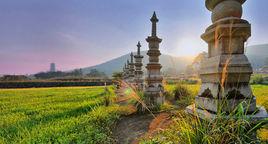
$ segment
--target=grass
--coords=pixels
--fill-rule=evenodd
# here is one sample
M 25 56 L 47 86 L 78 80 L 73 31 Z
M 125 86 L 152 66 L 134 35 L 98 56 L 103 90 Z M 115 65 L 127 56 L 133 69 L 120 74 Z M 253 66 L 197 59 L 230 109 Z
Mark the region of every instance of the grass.
M 120 107 L 116 105 L 104 106 L 106 104 L 107 94 L 104 87 L 77 87 L 75 88 L 44 88 L 22 89 L 14 89 L 0 90 L 0 143 L 108 143 L 112 141 L 110 137 L 110 128 L 119 117 Z M 109 94 L 111 98 L 115 96 L 113 87 L 109 87 Z
M 268 110 L 268 85 L 251 85 L 253 92 L 254 96 L 255 95 L 257 99 L 257 104 L 263 106 Z M 200 85 L 198 84 L 188 84 L 184 86 L 188 87 L 187 88 L 191 93 L 191 95 L 189 96 L 194 97 L 198 95 L 199 88 L 200 90 Z M 169 91 L 173 91 L 176 87 L 176 85 L 166 85 L 165 88 L 165 90 Z
M 184 97 L 178 101 L 181 110 L 173 117 L 173 122 L 168 129 L 162 131 L 158 134 L 145 140 L 141 143 L 148 144 L 171 143 L 184 143 L 188 144 L 203 143 L 246 143 L 250 142 L 253 143 L 257 143 L 260 141 L 253 139 L 249 136 L 254 136 L 254 131 L 256 131 L 251 128 L 259 128 L 249 123 L 248 119 L 244 117 L 243 109 L 238 109 L 238 113 L 233 113 L 233 116 L 240 118 L 238 120 L 230 119 L 220 118 L 221 115 L 217 116 L 219 117 L 213 121 L 202 121 L 195 117 L 190 116 L 184 112 L 185 107 L 184 103 L 187 102 L 189 105 L 188 100 L 189 98 Z M 268 110 L 268 104 L 267 106 L 268 98 L 267 99 L 268 91 L 268 86 L 262 85 L 252 85 L 252 89 L 254 93 L 257 98 L 257 104 L 263 106 Z M 198 93 L 201 86 L 197 84 L 193 85 L 186 84 L 188 85 L 184 85 L 191 94 L 187 97 L 191 97 L 192 103 L 194 103 L 194 98 Z M 258 131 L 258 136 L 264 143 L 268 142 L 268 133 L 267 126 Z M 166 85 L 165 88 L 169 93 L 173 91 L 178 89 L 178 85 Z
M 98 143 L 112 143 L 111 132 L 111 127 L 119 117 L 123 113 L 128 110 L 106 101 L 115 98 L 114 87 L 108 87 L 108 91 L 103 87 L 69 87 L 67 88 L 44 88 L 22 89 L 4 89 L 0 90 L 0 143 L 87 143 L 91 144 Z M 201 124 L 197 119 L 184 114 L 185 103 L 189 104 L 188 98 L 186 102 L 182 97 L 178 102 L 181 107 L 181 111 L 174 118 L 174 123 L 170 127 L 144 143 L 170 143 L 178 142 L 193 143 L 196 141 L 208 140 L 205 142 L 221 142 L 226 139 L 219 136 L 223 134 L 227 137 L 229 133 L 223 133 L 224 129 L 228 129 L 224 132 L 235 130 L 233 133 L 238 132 L 243 134 L 244 129 L 247 125 L 247 121 L 232 122 L 234 121 L 228 121 L 224 123 L 217 121 L 213 122 L 213 125 L 209 124 L 205 125 Z M 264 106 L 268 110 L 268 86 L 262 85 L 253 85 L 252 88 L 254 93 L 257 98 L 257 103 Z M 187 84 L 185 86 L 191 95 L 190 103 L 193 103 L 193 98 L 197 95 L 200 85 L 196 84 Z M 260 137 L 267 140 L 268 134 L 267 129 L 264 129 L 258 133 Z M 176 90 L 176 85 L 166 85 L 165 88 L 168 92 Z M 125 94 L 132 93 L 128 89 Z M 237 125 L 239 129 L 232 129 Z M 169 96 L 172 97 L 171 93 Z M 216 137 L 219 139 L 214 139 Z
M 254 94 L 257 98 L 257 104 L 265 107 L 267 111 L 268 109 L 268 85 L 253 85 L 252 88 Z

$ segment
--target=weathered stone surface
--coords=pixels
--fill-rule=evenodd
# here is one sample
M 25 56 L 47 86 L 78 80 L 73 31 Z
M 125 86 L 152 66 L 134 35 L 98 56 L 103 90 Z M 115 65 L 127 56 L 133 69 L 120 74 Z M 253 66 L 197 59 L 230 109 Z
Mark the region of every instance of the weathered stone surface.
M 137 47 L 138 47 L 137 50 L 137 54 L 134 56 L 135 60 L 135 82 L 137 86 L 137 88 L 140 92 L 141 91 L 144 89 L 144 81 L 143 76 L 142 65 L 143 67 L 142 61 L 143 57 L 140 53 L 140 50 L 141 46 L 140 42 L 138 42 Z
M 135 69 L 134 58 L 133 60 L 134 56 L 132 52 L 131 53 L 130 55 L 131 59 L 129 64 L 129 68 L 128 81 L 130 83 L 134 83 L 135 81 L 134 82 L 135 76 Z
M 206 110 L 196 108 L 195 104 L 191 105 L 186 108 L 186 112 L 191 114 L 194 115 L 198 115 L 199 117 L 199 118 L 207 120 L 212 120 L 216 118 L 217 118 L 217 114 L 209 112 Z M 260 120 L 262 120 L 266 118 L 267 118 L 267 113 L 265 108 L 263 107 L 259 107 L 257 108 L 258 110 L 254 115 L 252 114 L 248 114 L 247 117 L 251 119 L 251 122 L 256 122 Z M 225 118 L 229 118 L 231 117 L 227 117 Z M 235 118 L 237 117 L 232 117 Z
M 248 21 L 241 19 L 242 13 L 242 4 L 247 0 L 206 0 L 206 6 L 212 13 L 212 20 L 213 24 L 207 28 L 205 32 L 201 37 L 201 38 L 208 43 L 208 57 L 201 62 L 200 72 L 200 76 L 202 83 L 198 96 L 195 99 L 195 104 L 191 105 L 186 108 L 186 112 L 190 113 L 190 114 L 199 116 L 199 118 L 206 120 L 212 120 L 219 116 L 218 113 L 224 112 L 228 114 L 235 111 L 238 105 L 242 104 L 242 106 L 246 113 L 248 118 L 250 118 L 253 123 L 268 117 L 268 115 L 264 107 L 256 107 L 256 99 L 252 92 L 251 88 L 249 84 L 250 78 L 253 71 L 250 63 L 244 53 L 244 44 L 251 35 L 251 26 Z M 221 118 L 236 118 L 235 115 L 231 117 L 226 115 Z
M 218 20 L 228 17 L 234 17 L 241 18 L 242 14 L 242 6 L 240 2 L 234 0 L 230 0 L 228 1 L 224 1 L 215 6 L 215 7 L 212 12 L 212 21 L 213 23 L 217 21 Z
M 129 77 L 129 60 L 127 60 L 127 62 L 125 66 L 125 72 L 124 77 L 125 81 L 127 81 Z
M 251 35 L 251 26 L 248 21 L 241 19 L 242 13 L 242 5 L 246 0 L 206 0 L 206 5 L 209 10 L 212 11 L 212 20 L 213 24 L 207 28 L 205 32 L 201 37 L 201 38 L 208 43 L 208 57 L 201 62 L 200 73 L 200 77 L 202 82 L 200 90 L 197 97 L 195 99 L 195 104 L 197 109 L 206 111 L 210 113 L 226 112 L 229 113 L 235 110 L 235 109 L 241 102 L 245 110 L 250 113 L 251 113 L 257 110 L 256 105 L 256 99 L 253 94 L 249 83 L 251 75 L 253 71 L 248 59 L 244 53 L 244 44 Z
M 206 0 L 206 3 L 205 1 L 207 9 L 211 11 L 215 8 L 215 6 L 224 1 L 227 1 L 225 0 Z M 236 1 L 242 4 L 247 0 L 228 0 L 231 1 Z
M 159 45 L 162 41 L 162 39 L 158 38 L 157 35 L 156 23 L 159 21 L 157 18 L 155 13 L 154 13 L 151 19 L 152 25 L 152 31 L 151 36 L 150 36 L 145 40 L 148 42 L 149 48 L 147 54 L 149 57 L 149 62 L 146 67 L 147 71 L 147 75 L 146 80 L 147 83 L 145 93 L 147 98 L 146 103 L 151 107 L 152 107 L 163 104 L 164 100 L 163 92 L 164 90 L 162 84 L 163 77 L 162 76 L 160 71 L 162 67 L 160 63 L 159 65 L 159 57 L 161 54 L 159 49 Z
M 256 111 L 256 99 L 255 97 L 251 99 L 250 98 L 240 99 L 217 99 L 202 97 L 196 97 L 195 99 L 195 103 L 197 108 L 206 110 L 212 112 L 216 112 L 220 110 L 226 112 L 231 113 L 241 102 L 244 108 L 248 113 L 252 113 Z

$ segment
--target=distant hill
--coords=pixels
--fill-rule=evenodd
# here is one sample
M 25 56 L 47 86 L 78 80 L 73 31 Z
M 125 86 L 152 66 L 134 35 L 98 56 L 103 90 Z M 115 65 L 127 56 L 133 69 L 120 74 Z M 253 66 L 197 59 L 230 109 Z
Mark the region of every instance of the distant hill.
M 265 61 L 268 57 L 268 44 L 263 44 L 261 45 L 255 45 L 247 47 L 245 50 L 250 62 L 251 62 L 253 68 L 255 69 L 263 67 L 265 65 Z
M 254 70 L 259 69 L 266 65 L 267 65 L 268 57 L 268 44 L 264 44 L 262 45 L 256 45 L 250 46 L 245 48 L 246 54 Z M 196 56 L 193 61 L 188 67 L 187 65 L 186 73 L 191 74 L 197 74 L 198 71 L 200 67 L 201 61 L 203 59 L 208 56 L 207 55 L 206 51 Z
M 187 65 L 191 64 L 191 63 L 193 59 L 192 57 L 175 57 L 170 55 L 162 54 L 160 57 L 160 62 L 162 65 L 163 66 L 162 71 L 163 72 L 173 71 L 180 72 L 184 71 Z M 82 70 L 84 74 L 85 74 L 89 73 L 91 69 L 96 69 L 99 71 L 104 72 L 109 76 L 111 76 L 113 72 L 121 71 L 125 62 L 128 60 L 126 59 L 130 59 L 130 53 L 114 59 L 98 65 L 90 67 L 84 68 Z M 147 65 L 148 61 L 148 57 L 145 51 L 141 52 L 141 53 L 144 57 L 143 62 L 144 66 Z
M 161 63 L 163 67 L 161 71 L 165 73 L 170 73 L 168 72 L 177 73 L 183 72 L 185 71 L 187 66 L 197 62 L 195 57 L 175 57 L 170 55 L 162 54 L 160 57 L 160 63 Z M 130 54 L 127 54 L 122 56 L 106 62 L 95 66 L 83 68 L 82 70 L 85 74 L 89 73 L 91 69 L 96 69 L 99 71 L 103 72 L 109 76 L 111 76 L 113 72 L 121 71 L 124 64 L 127 60 L 128 59 L 130 59 Z M 268 56 L 268 44 L 264 44 L 262 45 L 256 45 L 250 46 L 245 49 L 247 55 L 254 69 L 257 69 L 264 66 L 265 60 Z M 144 67 L 148 62 L 148 57 L 145 51 L 141 53 L 146 57 L 143 59 Z

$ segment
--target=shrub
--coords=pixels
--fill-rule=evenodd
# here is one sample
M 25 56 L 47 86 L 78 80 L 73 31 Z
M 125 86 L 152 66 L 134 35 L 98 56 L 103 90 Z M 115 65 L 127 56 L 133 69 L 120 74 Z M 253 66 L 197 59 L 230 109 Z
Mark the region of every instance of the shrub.
M 183 80 L 166 80 L 166 83 L 171 85 L 174 84 L 178 83 L 187 84 L 198 84 L 199 82 L 199 80 L 193 79 L 185 79 Z
M 181 143 L 186 144 L 191 143 L 195 144 L 204 143 L 208 143 L 210 140 L 210 143 L 245 143 L 248 141 L 252 143 L 258 143 L 259 141 L 258 139 L 254 139 L 255 132 L 258 128 L 258 134 L 259 138 L 267 143 L 267 131 L 268 125 L 263 125 L 268 122 L 267 120 L 256 124 L 249 123 L 249 119 L 245 118 L 245 115 L 241 112 L 242 110 L 238 108 L 238 113 L 233 113 L 229 116 L 235 116 L 240 119 L 224 119 L 224 115 L 219 113 L 219 117 L 213 121 L 207 122 L 202 121 L 196 117 L 189 115 L 184 112 L 186 106 L 191 105 L 187 102 L 192 103 L 195 96 L 200 88 L 200 85 L 184 85 L 190 92 L 192 96 L 185 97 L 181 97 L 181 99 L 177 101 L 182 109 L 177 115 L 173 117 L 174 123 L 172 123 L 168 129 L 164 130 L 155 136 L 141 143 L 148 144 L 164 144 L 168 143 L 172 144 Z M 266 92 L 267 86 L 263 85 L 254 85 L 253 88 L 254 94 L 257 96 L 258 104 L 266 106 L 266 100 L 267 90 Z M 172 94 L 176 86 L 170 85 L 166 85 L 165 89 L 171 94 Z M 225 140 L 226 138 L 226 142 L 222 142 L 219 140 Z M 237 142 L 241 140 L 243 142 Z M 260 127 L 264 127 L 260 129 Z
M 188 88 L 186 85 L 181 84 L 177 84 L 174 89 L 173 92 L 174 98 L 180 107 L 183 108 L 189 105 L 194 101 L 194 97 L 192 93 Z
M 174 92 L 174 96 L 175 100 L 178 100 L 182 98 L 182 97 L 186 97 L 191 95 L 189 91 L 186 86 L 181 84 L 177 84 L 175 88 L 173 94 Z
M 246 116 L 244 111 L 241 105 L 239 105 L 236 110 L 232 113 L 228 115 L 221 113 L 217 114 L 217 118 L 210 120 L 201 120 L 198 116 L 194 116 L 187 114 L 183 111 L 180 111 L 178 115 L 173 118 L 173 124 L 167 129 L 154 136 L 154 138 L 150 140 L 146 140 L 142 143 L 168 143 L 173 144 L 177 143 L 192 144 L 218 144 L 241 143 L 239 144 L 250 143 L 260 143 L 256 136 L 256 131 L 263 127 L 267 124 L 268 120 L 264 120 L 257 123 L 250 123 L 250 118 Z
M 264 79 L 262 75 L 254 75 L 256 76 L 252 76 L 250 83 L 253 84 L 263 84 L 264 83 Z

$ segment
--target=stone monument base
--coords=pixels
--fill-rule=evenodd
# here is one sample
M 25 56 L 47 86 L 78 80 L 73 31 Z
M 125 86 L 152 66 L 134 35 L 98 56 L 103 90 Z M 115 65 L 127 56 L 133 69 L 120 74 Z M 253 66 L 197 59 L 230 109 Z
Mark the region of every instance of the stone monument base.
M 188 106 L 185 111 L 188 113 L 198 117 L 204 120 L 215 120 L 213 119 L 217 118 L 217 114 L 209 112 L 209 111 L 197 108 L 195 105 L 195 104 Z M 258 111 L 254 114 L 250 114 L 246 116 L 249 118 L 250 118 L 250 120 L 254 122 L 255 121 L 264 120 L 262 119 L 268 118 L 268 115 L 266 109 L 263 107 L 258 107 Z
M 244 109 L 247 109 L 248 114 L 249 113 L 254 113 L 256 109 L 256 97 L 241 99 L 218 99 L 201 97 L 197 96 L 195 99 L 195 104 L 197 108 L 201 109 L 205 109 L 212 112 L 218 112 L 216 111 L 220 108 L 223 111 L 229 113 L 231 113 L 241 102 Z
M 146 101 L 145 99 L 146 103 L 145 101 L 146 105 L 150 108 L 148 109 L 153 109 L 157 107 L 158 106 L 162 105 L 164 103 L 165 99 L 164 95 L 160 92 L 159 91 L 155 92 L 157 91 L 146 91 L 145 93 L 146 97 Z

